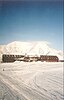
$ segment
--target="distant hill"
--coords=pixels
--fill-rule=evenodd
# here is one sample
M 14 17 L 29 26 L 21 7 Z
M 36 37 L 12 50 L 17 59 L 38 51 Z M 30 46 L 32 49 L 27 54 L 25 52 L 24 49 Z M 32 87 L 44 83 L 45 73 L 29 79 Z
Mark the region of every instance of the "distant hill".
M 45 41 L 40 41 L 26 42 L 15 41 L 6 45 L 0 45 L 0 61 L 2 57 L 2 54 L 21 54 L 26 55 L 24 54 L 31 55 L 38 55 L 36 56 L 43 55 L 54 55 L 58 56 L 61 61 L 63 58 L 63 52 L 61 51 L 59 51 L 50 47 L 49 43 Z

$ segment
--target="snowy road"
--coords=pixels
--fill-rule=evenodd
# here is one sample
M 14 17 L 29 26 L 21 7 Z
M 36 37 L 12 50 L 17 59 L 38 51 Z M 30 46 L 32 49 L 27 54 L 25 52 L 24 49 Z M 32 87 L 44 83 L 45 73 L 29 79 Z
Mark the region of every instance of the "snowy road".
M 14 63 L 1 63 L 0 66 L 0 99 L 3 100 L 62 100 L 64 99 L 63 96 L 63 63 L 53 63 L 37 62 L 16 62 Z M 4 68 L 4 72 L 3 70 Z

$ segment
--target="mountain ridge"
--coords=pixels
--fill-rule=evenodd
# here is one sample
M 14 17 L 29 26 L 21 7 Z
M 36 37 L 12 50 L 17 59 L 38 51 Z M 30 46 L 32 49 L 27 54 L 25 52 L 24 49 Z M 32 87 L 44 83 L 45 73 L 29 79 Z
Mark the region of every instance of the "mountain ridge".
M 54 55 L 58 56 L 59 59 L 63 59 L 63 52 L 57 50 L 50 47 L 50 43 L 46 41 L 32 41 L 28 42 L 30 41 L 26 42 L 19 41 L 16 41 L 12 42 L 6 45 L 1 45 L 0 48 L 0 55 L 3 54 L 19 54 L 26 55 L 24 54 L 31 55 L 38 55 L 36 56 L 43 55 Z

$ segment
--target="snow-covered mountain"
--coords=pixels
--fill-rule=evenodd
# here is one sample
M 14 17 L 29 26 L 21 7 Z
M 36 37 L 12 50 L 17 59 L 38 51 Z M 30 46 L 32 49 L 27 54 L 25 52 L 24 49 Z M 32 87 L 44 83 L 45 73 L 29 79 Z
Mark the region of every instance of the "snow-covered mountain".
M 38 56 L 43 54 L 44 55 L 55 55 L 59 57 L 59 59 L 63 59 L 63 52 L 61 51 L 56 50 L 50 47 L 49 43 L 45 41 L 41 41 L 29 42 L 23 42 L 15 41 L 6 45 L 1 45 L 0 48 L 0 55 L 5 54 L 22 54 L 26 55 L 24 54 L 31 55 L 37 55 Z

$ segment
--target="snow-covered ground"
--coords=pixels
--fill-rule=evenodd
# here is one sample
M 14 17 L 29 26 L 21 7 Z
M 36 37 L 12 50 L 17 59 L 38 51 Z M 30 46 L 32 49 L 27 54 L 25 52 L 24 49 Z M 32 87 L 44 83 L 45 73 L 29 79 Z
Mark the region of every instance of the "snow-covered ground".
M 51 61 L 51 63 L 41 62 L 21 62 L 17 61 L 13 63 L 0 63 L 0 99 L 3 100 L 64 100 L 63 93 L 63 63 L 59 62 L 52 63 Z

